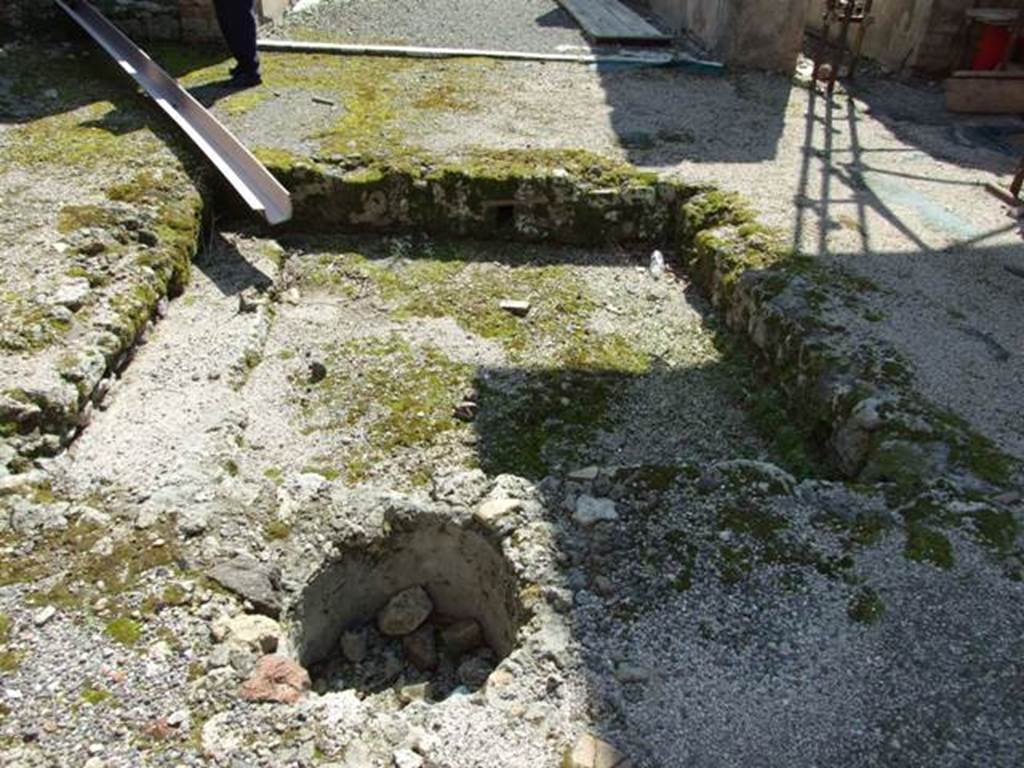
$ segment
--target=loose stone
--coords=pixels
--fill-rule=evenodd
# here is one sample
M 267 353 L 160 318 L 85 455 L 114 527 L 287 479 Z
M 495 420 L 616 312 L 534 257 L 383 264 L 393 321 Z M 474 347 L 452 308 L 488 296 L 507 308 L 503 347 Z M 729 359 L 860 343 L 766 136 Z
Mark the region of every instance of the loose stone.
M 214 638 L 230 645 L 247 648 L 259 653 L 274 653 L 277 649 L 281 632 L 281 626 L 274 620 L 262 615 L 242 614 L 234 617 L 216 622 L 213 629 Z
M 213 568 L 208 574 L 213 580 L 252 603 L 256 610 L 263 614 L 276 619 L 280 614 L 282 603 L 280 591 L 280 571 L 275 567 L 266 565 L 247 555 L 239 555 L 231 560 L 221 563 Z
M 40 627 L 44 625 L 52 619 L 56 615 L 57 611 L 53 606 L 46 606 L 35 612 L 33 616 L 33 622 L 35 626 Z
M 290 659 L 279 655 L 268 655 L 260 658 L 252 675 L 242 686 L 241 694 L 244 699 L 252 701 L 284 703 L 295 703 L 311 685 L 307 671 Z
M 473 421 L 476 417 L 480 408 L 477 403 L 472 401 L 466 400 L 457 404 L 454 410 L 454 417 L 465 422 Z
M 599 499 L 586 495 L 581 495 L 577 500 L 573 520 L 582 526 L 588 527 L 600 522 L 614 521 L 618 519 L 615 502 L 610 499 Z
M 475 619 L 462 619 L 442 629 L 440 634 L 443 646 L 446 652 L 453 656 L 457 656 L 480 647 L 483 643 L 483 633 L 480 625 Z
M 424 765 L 424 761 L 422 757 L 413 751 L 408 749 L 402 749 L 394 752 L 393 759 L 395 768 L 420 768 Z
M 590 734 L 583 734 L 566 753 L 563 765 L 567 768 L 627 768 L 632 765 L 618 750 L 606 742 Z
M 327 368 L 323 363 L 317 360 L 314 360 L 309 363 L 308 370 L 309 375 L 308 379 L 310 384 L 316 384 L 323 380 L 327 375 Z
M 390 636 L 401 636 L 408 635 L 419 627 L 428 617 L 433 610 L 433 604 L 427 592 L 421 586 L 415 586 L 401 592 L 392 597 L 382 611 L 378 614 L 377 621 L 378 627 L 383 634 Z
M 488 527 L 492 527 L 511 514 L 520 510 L 523 508 L 523 501 L 516 499 L 493 499 L 485 502 L 475 512 L 474 517 L 482 524 Z
M 433 626 L 425 625 L 403 638 L 403 649 L 408 660 L 420 671 L 426 671 L 437 667 L 437 658 L 436 645 Z
M 364 631 L 347 631 L 342 634 L 340 641 L 340 645 L 344 658 L 351 663 L 359 663 L 363 661 L 367 654 L 367 639 Z
M 500 308 L 518 317 L 524 317 L 530 313 L 531 305 L 529 301 L 509 300 L 504 300 L 499 303 Z

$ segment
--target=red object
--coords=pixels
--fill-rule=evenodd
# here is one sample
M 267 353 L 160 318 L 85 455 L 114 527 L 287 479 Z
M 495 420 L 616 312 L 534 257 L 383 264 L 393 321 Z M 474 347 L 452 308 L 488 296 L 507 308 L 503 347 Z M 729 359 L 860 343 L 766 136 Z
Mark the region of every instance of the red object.
M 1002 63 L 1011 39 L 1011 31 L 1009 27 L 984 24 L 982 28 L 982 33 L 977 52 L 972 63 L 972 70 L 994 70 Z

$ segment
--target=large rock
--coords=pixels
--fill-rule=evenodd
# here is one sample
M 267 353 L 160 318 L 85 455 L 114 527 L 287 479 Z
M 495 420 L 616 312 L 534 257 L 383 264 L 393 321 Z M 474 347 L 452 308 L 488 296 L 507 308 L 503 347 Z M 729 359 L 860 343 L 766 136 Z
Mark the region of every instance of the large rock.
M 383 634 L 391 636 L 404 636 L 413 632 L 426 620 L 433 610 L 433 604 L 427 592 L 421 586 L 416 586 L 407 589 L 393 596 L 378 615 L 377 620 L 378 627 Z
M 310 687 L 311 681 L 305 669 L 289 658 L 278 655 L 268 655 L 260 658 L 251 676 L 242 686 L 241 694 L 244 699 L 251 701 L 295 704 Z
M 208 572 L 209 577 L 230 591 L 249 601 L 258 612 L 275 619 L 279 617 L 282 608 L 281 575 L 278 568 L 260 562 L 248 555 L 239 555 L 231 560 L 220 563 Z
M 583 734 L 566 753 L 563 762 L 563 768 L 631 768 L 632 763 L 610 744 L 590 734 Z
M 271 618 L 261 615 L 241 614 L 235 617 L 220 619 L 213 626 L 213 637 L 219 642 L 224 642 L 231 645 L 244 647 L 261 654 L 273 653 L 277 650 L 281 633 L 281 626 Z

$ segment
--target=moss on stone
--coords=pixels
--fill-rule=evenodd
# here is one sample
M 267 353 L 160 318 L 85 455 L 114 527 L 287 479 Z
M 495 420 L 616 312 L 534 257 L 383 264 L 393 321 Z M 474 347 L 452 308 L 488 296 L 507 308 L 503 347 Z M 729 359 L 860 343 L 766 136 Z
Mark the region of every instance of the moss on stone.
M 117 218 L 113 211 L 98 205 L 91 204 L 89 205 L 72 205 L 62 207 L 58 214 L 57 230 L 63 234 L 67 234 L 83 228 L 108 228 L 116 225 Z
M 264 538 L 270 541 L 280 541 L 289 538 L 291 534 L 291 526 L 287 523 L 281 520 L 273 520 L 267 522 L 263 527 Z
M 1014 514 L 1009 510 L 1001 510 L 986 508 L 976 511 L 970 516 L 973 520 L 975 534 L 979 540 L 1000 554 L 1007 554 L 1015 551 L 1020 531 L 1020 526 Z
M 923 523 L 913 522 L 908 525 L 904 553 L 905 557 L 913 561 L 928 563 L 944 569 L 952 568 L 955 562 L 952 545 L 948 538 L 941 532 Z
M 142 626 L 137 622 L 127 617 L 119 617 L 107 623 L 104 630 L 106 635 L 115 642 L 130 647 L 136 645 L 141 638 L 142 632 Z
M 870 587 L 862 587 L 851 597 L 848 607 L 848 614 L 851 620 L 866 625 L 873 625 L 878 623 L 883 619 L 886 612 L 885 603 L 876 591 Z
M 111 692 L 96 687 L 88 686 L 81 692 L 80 696 L 83 701 L 91 706 L 97 706 L 111 699 L 113 695 Z
M 22 661 L 22 654 L 16 651 L 10 650 L 4 650 L 0 652 L 0 672 L 9 674 L 15 672 L 20 668 Z
M 44 539 L 29 553 L 10 563 L 0 559 L 0 585 L 19 583 L 31 584 L 53 574 L 55 564 L 59 565 L 59 579 L 45 590 L 30 593 L 29 600 L 36 605 L 56 605 L 76 608 L 91 604 L 100 596 L 105 597 L 112 606 L 117 604 L 123 595 L 136 589 L 143 575 L 157 568 L 176 569 L 178 554 L 176 533 L 168 526 L 159 526 L 153 533 L 164 541 L 163 546 L 154 546 L 148 535 L 137 534 L 114 542 L 109 551 L 95 551 L 95 546 L 105 534 L 104 530 L 79 523 Z
M 458 427 L 453 412 L 461 392 L 467 390 L 473 372 L 470 366 L 454 362 L 432 346 L 415 347 L 397 335 L 383 338 L 360 339 L 342 344 L 332 349 L 327 357 L 328 374 L 325 379 L 309 388 L 303 422 L 307 431 L 345 429 L 360 425 L 368 437 L 362 455 L 356 447 L 339 462 L 347 467 L 363 468 L 365 462 L 375 463 L 398 451 L 411 448 L 422 449 L 435 444 L 448 432 Z
M 0 350 L 15 352 L 34 352 L 47 348 L 65 336 L 71 325 L 64 315 L 55 314 L 52 307 L 37 301 L 36 297 L 13 291 L 0 292 Z

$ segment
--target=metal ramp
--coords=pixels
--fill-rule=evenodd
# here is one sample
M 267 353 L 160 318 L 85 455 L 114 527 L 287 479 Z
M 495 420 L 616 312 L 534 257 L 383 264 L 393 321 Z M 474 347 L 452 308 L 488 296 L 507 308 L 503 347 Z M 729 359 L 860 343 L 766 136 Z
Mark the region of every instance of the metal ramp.
M 94 39 L 153 99 L 162 110 L 181 128 L 253 210 L 263 215 L 270 224 L 283 223 L 292 217 L 292 206 L 289 193 L 249 151 L 204 107 L 115 26 L 85 0 L 55 0 L 60 7 Z
M 657 29 L 639 15 L 616 0 L 556 0 L 574 18 L 590 39 L 599 44 L 654 45 L 670 45 L 673 38 Z

